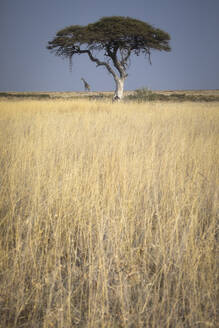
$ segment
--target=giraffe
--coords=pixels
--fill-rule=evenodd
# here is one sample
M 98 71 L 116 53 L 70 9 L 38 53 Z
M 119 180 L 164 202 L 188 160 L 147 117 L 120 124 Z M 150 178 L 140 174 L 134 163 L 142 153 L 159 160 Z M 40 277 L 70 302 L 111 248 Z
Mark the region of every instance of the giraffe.
M 84 87 L 85 91 L 90 91 L 91 89 L 91 87 L 90 86 L 84 78 L 81 78 L 81 79 L 83 82 L 84 83 Z

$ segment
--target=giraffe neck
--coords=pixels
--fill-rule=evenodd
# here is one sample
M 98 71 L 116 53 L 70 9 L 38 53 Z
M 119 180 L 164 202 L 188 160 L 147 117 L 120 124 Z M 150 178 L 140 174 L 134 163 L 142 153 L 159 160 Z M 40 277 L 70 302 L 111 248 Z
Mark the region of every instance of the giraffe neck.
M 90 85 L 87 83 L 85 79 L 81 78 L 82 82 L 83 81 L 85 89 L 88 90 L 90 89 Z

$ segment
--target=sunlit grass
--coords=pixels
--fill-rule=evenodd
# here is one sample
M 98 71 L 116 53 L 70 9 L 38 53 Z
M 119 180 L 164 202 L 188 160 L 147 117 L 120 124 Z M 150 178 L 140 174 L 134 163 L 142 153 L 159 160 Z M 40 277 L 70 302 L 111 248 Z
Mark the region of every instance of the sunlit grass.
M 36 101 L 0 102 L 0 268 L 0 327 L 55 327 L 60 328 L 69 327 L 216 327 L 217 270 L 216 259 L 218 192 L 219 122 L 218 103 L 211 104 L 187 103 L 112 104 L 108 102 L 68 101 Z

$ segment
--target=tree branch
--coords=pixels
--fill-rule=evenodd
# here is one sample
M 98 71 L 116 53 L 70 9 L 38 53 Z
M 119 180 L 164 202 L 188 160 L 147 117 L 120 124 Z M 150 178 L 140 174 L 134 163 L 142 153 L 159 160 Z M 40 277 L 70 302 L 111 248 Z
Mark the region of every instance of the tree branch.
M 126 74 L 125 67 L 125 61 L 119 61 L 117 57 L 117 52 L 119 48 L 119 47 L 114 45 L 113 50 L 112 52 L 109 44 L 106 48 L 107 52 L 107 54 L 112 60 L 114 65 L 118 71 L 120 75 L 121 78 L 125 78 L 129 75 Z
M 107 62 L 101 61 L 97 58 L 93 56 L 92 52 L 89 50 L 80 50 L 80 53 L 87 53 L 90 59 L 97 64 L 97 68 L 99 66 L 105 66 L 106 68 L 109 72 L 109 73 L 113 75 L 115 81 L 116 80 L 118 79 L 116 74 L 111 67 Z
M 121 62 L 122 67 L 123 65 L 124 70 L 127 66 L 128 65 L 127 62 L 131 54 L 131 49 L 129 48 L 124 51 L 120 50 L 122 51 L 120 51 L 122 59 Z
M 151 56 L 151 54 L 150 49 L 145 49 L 145 51 L 148 56 L 149 64 L 152 65 Z

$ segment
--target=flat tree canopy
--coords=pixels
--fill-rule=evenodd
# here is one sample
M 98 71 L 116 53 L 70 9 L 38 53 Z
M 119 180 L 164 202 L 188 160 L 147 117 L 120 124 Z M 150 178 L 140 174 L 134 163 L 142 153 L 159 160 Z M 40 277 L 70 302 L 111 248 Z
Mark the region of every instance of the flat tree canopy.
M 124 82 L 127 76 L 127 72 L 126 72 L 131 54 L 139 55 L 144 54 L 151 60 L 150 56 L 153 49 L 161 51 L 170 51 L 171 49 L 169 43 L 170 38 L 169 34 L 148 24 L 148 23 L 128 17 L 114 16 L 112 17 L 104 17 L 95 23 L 89 24 L 87 26 L 73 25 L 65 28 L 57 32 L 55 38 L 51 41 L 48 42 L 48 49 L 55 52 L 56 55 L 69 58 L 70 62 L 74 55 L 87 54 L 92 61 L 96 63 L 97 66 L 105 66 L 106 68 L 112 75 L 116 83 L 115 99 L 121 99 L 123 94 Z M 106 60 L 100 60 L 96 55 L 98 51 L 103 51 Z

